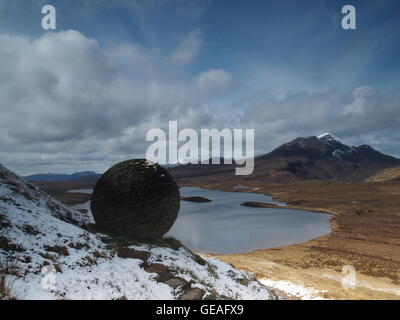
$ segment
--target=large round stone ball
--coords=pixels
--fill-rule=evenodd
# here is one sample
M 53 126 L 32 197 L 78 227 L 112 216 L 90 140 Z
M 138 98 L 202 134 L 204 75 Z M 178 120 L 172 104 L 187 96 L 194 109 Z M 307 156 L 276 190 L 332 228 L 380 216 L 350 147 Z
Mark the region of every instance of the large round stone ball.
M 160 238 L 173 226 L 180 208 L 180 195 L 178 186 L 167 170 L 161 166 L 142 159 L 123 161 L 117 164 L 104 173 L 95 186 L 91 202 L 91 209 L 97 226 L 102 230 L 118 235 L 140 240 L 148 240 Z

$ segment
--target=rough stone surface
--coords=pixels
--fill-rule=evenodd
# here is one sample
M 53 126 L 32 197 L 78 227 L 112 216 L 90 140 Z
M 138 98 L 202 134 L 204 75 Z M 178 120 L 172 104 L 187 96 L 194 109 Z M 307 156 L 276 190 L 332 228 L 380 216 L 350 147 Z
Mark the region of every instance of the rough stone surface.
M 201 300 L 203 297 L 205 293 L 204 291 L 198 288 L 194 288 L 187 291 L 183 294 L 181 295 L 179 299 L 182 300 Z
M 203 266 L 207 264 L 206 260 L 201 257 L 200 255 L 196 254 L 193 255 L 193 260 L 197 263 Z
M 117 253 L 118 257 L 128 259 L 138 259 L 143 261 L 147 261 L 148 259 L 151 255 L 152 254 L 146 251 L 141 251 L 128 248 L 119 248 Z
M 91 210 L 97 225 L 101 230 L 139 240 L 152 240 L 160 238 L 169 231 L 176 219 L 180 206 L 180 196 L 178 186 L 167 170 L 158 164 L 154 164 L 143 159 L 123 161 L 109 169 L 99 180 L 95 186 L 91 202 Z
M 152 264 L 145 267 L 144 270 L 149 273 L 156 273 L 157 275 L 157 281 L 162 282 L 164 282 L 172 278 L 173 277 L 168 267 L 162 264 L 156 263 L 154 264 Z
M 177 277 L 176 278 L 172 278 L 168 280 L 165 281 L 165 284 L 169 285 L 171 288 L 175 289 L 181 286 L 183 286 L 184 287 L 189 285 L 184 279 Z

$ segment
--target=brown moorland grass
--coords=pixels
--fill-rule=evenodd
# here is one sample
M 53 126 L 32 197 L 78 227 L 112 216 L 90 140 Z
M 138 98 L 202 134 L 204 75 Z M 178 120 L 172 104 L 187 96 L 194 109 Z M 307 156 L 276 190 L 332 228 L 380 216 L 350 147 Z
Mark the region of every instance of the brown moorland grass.
M 385 299 L 389 298 L 400 299 L 400 182 L 390 181 L 377 183 L 355 182 L 341 182 L 313 180 L 285 184 L 257 181 L 239 182 L 250 187 L 240 192 L 258 192 L 273 196 L 275 200 L 287 203 L 283 208 L 299 209 L 332 214 L 331 222 L 332 230 L 330 234 L 299 244 L 278 248 L 259 250 L 253 252 L 233 255 L 221 255 L 217 257 L 230 263 L 239 268 L 254 272 L 260 277 L 272 278 L 278 280 L 291 280 L 323 290 L 330 288 L 328 297 L 340 299 Z M 361 280 L 359 289 L 351 292 L 343 290 L 339 284 L 342 268 L 347 265 L 354 266 Z M 201 179 L 180 183 L 185 186 L 192 186 L 229 191 L 239 191 L 232 188 L 239 183 L 234 182 Z
M 90 200 L 92 196 L 89 194 L 75 193 L 67 193 L 67 191 L 77 189 L 93 189 L 96 183 L 90 182 L 34 182 L 34 184 L 40 188 L 45 192 L 49 194 L 61 202 L 67 205 L 72 205 L 76 204 L 83 203 Z

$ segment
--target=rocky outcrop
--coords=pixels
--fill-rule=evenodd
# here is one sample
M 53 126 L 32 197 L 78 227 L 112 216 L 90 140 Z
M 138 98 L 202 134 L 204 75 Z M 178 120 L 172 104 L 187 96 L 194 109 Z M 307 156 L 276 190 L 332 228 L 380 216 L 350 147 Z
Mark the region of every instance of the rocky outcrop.
M 281 208 L 283 207 L 275 204 L 270 203 L 254 202 L 245 202 L 240 204 L 242 206 L 248 207 L 263 208 Z
M 181 199 L 183 201 L 191 202 L 206 203 L 211 202 L 213 201 L 207 198 L 201 197 L 200 196 L 186 197 L 182 196 Z
M 146 262 L 151 255 L 151 253 L 145 251 L 141 251 L 128 248 L 124 247 L 117 249 L 117 253 L 118 257 L 124 258 L 127 259 L 137 259 Z
M 160 238 L 169 231 L 176 219 L 180 206 L 180 198 L 179 189 L 174 180 L 166 170 L 159 165 L 141 159 L 122 162 L 114 166 L 103 175 L 95 186 L 91 203 L 91 209 L 98 228 L 111 233 L 125 236 L 132 239 L 147 240 Z
M 181 300 L 201 300 L 205 294 L 204 290 L 202 290 L 198 288 L 194 288 L 190 290 L 181 295 L 182 296 L 178 299 Z

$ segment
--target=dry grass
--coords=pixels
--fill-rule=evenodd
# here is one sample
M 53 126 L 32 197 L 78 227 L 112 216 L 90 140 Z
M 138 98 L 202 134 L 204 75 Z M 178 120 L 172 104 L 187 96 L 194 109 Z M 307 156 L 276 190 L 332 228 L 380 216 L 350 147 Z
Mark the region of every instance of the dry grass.
M 400 180 L 400 166 L 395 166 L 397 167 L 393 167 L 385 169 L 366 179 L 367 182 L 382 182 L 394 180 Z
M 18 273 L 18 266 L 16 261 L 11 259 L 4 259 L 0 261 L 0 300 L 15 300 L 15 284 L 16 276 Z
M 342 267 L 346 265 L 354 266 L 359 277 L 368 277 L 366 281 L 384 289 L 400 289 L 400 181 L 388 181 L 376 183 L 309 180 L 288 184 L 257 181 L 239 182 L 233 181 L 210 181 L 204 180 L 186 181 L 180 185 L 191 186 L 196 186 L 227 191 L 237 191 L 231 187 L 240 184 L 251 187 L 245 192 L 258 192 L 273 195 L 275 200 L 281 201 L 289 204 L 287 208 L 331 213 L 335 216 L 331 221 L 333 231 L 328 235 L 300 244 L 284 247 L 258 251 L 240 255 L 220 256 L 219 258 L 240 268 L 279 280 L 284 280 L 288 269 L 293 271 L 293 280 L 299 280 L 307 282 L 311 272 L 319 280 L 309 283 L 312 287 L 324 290 L 328 288 L 326 281 L 320 279 L 327 273 L 333 273 L 340 277 Z M 369 292 L 367 293 L 358 292 L 359 296 L 354 294 L 353 298 L 381 298 L 384 296 Z M 340 292 L 340 285 L 330 290 L 337 292 L 335 298 L 351 298 L 346 296 L 348 292 Z M 282 266 L 282 275 L 276 265 Z M 388 298 L 392 298 L 394 294 L 387 294 Z M 268 268 L 267 263 L 271 263 L 272 267 Z
M 67 191 L 75 189 L 93 189 L 96 183 L 70 182 L 35 182 L 35 185 L 59 201 L 67 205 L 72 205 L 76 204 L 83 203 L 91 199 L 91 194 L 67 193 Z

